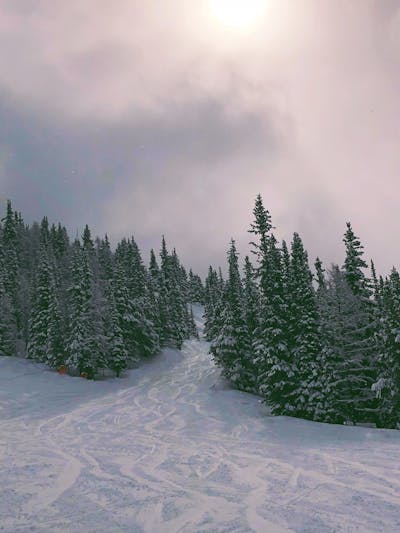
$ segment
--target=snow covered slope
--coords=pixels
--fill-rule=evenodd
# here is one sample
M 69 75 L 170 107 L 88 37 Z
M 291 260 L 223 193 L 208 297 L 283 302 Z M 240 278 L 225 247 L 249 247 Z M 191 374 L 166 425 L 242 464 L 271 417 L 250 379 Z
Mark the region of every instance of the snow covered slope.
M 209 357 L 206 342 L 185 342 L 183 353 L 168 350 L 121 380 L 94 382 L 58 375 L 28 361 L 8 358 L 0 358 L 0 532 L 156 532 L 266 532 L 297 531 L 322 533 L 336 531 L 357 532 L 400 531 L 400 432 L 319 424 L 285 417 L 271 417 L 256 397 L 226 388 Z

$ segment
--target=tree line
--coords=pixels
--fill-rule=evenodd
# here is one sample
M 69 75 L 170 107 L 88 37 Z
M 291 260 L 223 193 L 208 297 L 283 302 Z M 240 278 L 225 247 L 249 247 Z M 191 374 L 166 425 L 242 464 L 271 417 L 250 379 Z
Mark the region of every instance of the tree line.
M 107 236 L 93 239 L 89 227 L 85 227 L 83 235 L 71 242 L 66 228 L 59 223 L 50 225 L 46 216 L 40 223 L 26 225 L 20 213 L 15 212 L 9 200 L 5 215 L 0 224 L 0 355 L 23 356 L 56 368 L 63 367 L 73 374 L 82 374 L 92 379 L 103 369 L 110 369 L 118 376 L 128 367 L 134 366 L 141 358 L 153 355 L 166 345 L 173 345 L 180 349 L 184 340 L 198 334 L 189 302 L 202 301 L 204 289 L 200 277 L 190 270 L 189 275 L 181 263 L 175 250 L 169 253 L 163 236 L 159 260 L 151 249 L 149 267 L 145 266 L 134 238 L 122 239 L 113 251 Z
M 400 428 L 400 275 L 394 267 L 388 277 L 377 277 L 373 261 L 369 268 L 363 257 L 363 246 L 348 222 L 344 236 L 345 258 L 343 266 L 333 265 L 326 271 L 317 257 L 314 275 L 309 265 L 307 252 L 299 235 L 295 233 L 289 247 L 285 241 L 279 243 L 275 237 L 270 214 L 259 194 L 253 211 L 254 219 L 249 230 L 253 237 L 251 245 L 255 261 L 246 256 L 241 273 L 235 243 L 232 239 L 228 254 L 228 271 L 227 280 L 210 266 L 205 285 L 205 335 L 211 343 L 210 351 L 225 376 L 239 389 L 260 394 L 275 415 L 286 415 L 333 423 L 373 422 L 379 427 Z

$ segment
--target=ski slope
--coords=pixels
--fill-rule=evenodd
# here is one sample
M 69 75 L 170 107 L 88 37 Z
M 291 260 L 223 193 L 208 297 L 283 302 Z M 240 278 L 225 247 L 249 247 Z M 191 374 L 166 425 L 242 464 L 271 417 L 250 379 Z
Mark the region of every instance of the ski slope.
M 9 533 L 26 532 L 132 533 L 139 532 L 214 532 L 356 532 L 400 531 L 400 431 L 382 430 L 321 424 L 283 417 L 271 417 L 256 397 L 227 388 L 209 357 L 207 343 L 193 340 L 185 343 L 183 351 L 167 350 L 121 379 L 93 382 L 59 375 L 27 360 L 0 358 L 0 531 Z M 201 310 L 197 308 L 197 321 L 201 327 Z

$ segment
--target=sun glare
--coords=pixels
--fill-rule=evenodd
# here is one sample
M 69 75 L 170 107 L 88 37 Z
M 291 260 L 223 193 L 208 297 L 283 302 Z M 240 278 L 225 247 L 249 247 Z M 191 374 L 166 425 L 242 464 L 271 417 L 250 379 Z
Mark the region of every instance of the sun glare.
M 265 8 L 266 0 L 209 0 L 210 6 L 216 18 L 224 25 L 232 28 L 245 29 L 256 24 L 262 15 Z

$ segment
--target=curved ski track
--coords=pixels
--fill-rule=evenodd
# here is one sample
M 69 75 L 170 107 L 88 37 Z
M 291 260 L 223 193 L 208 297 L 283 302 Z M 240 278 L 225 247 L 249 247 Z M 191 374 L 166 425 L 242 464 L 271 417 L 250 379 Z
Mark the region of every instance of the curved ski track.
M 0 531 L 12 533 L 23 532 L 152 532 L 241 533 L 253 531 L 265 533 L 353 531 L 363 532 L 400 531 L 400 432 L 332 426 L 281 417 L 273 418 L 254 396 L 229 389 L 222 381 L 208 354 L 208 346 L 206 342 L 190 341 L 185 343 L 181 356 L 170 350 L 130 374 L 138 373 L 136 380 L 124 388 L 89 400 L 74 409 L 68 402 L 62 414 L 38 421 L 27 416 L 20 416 L 0 422 Z

